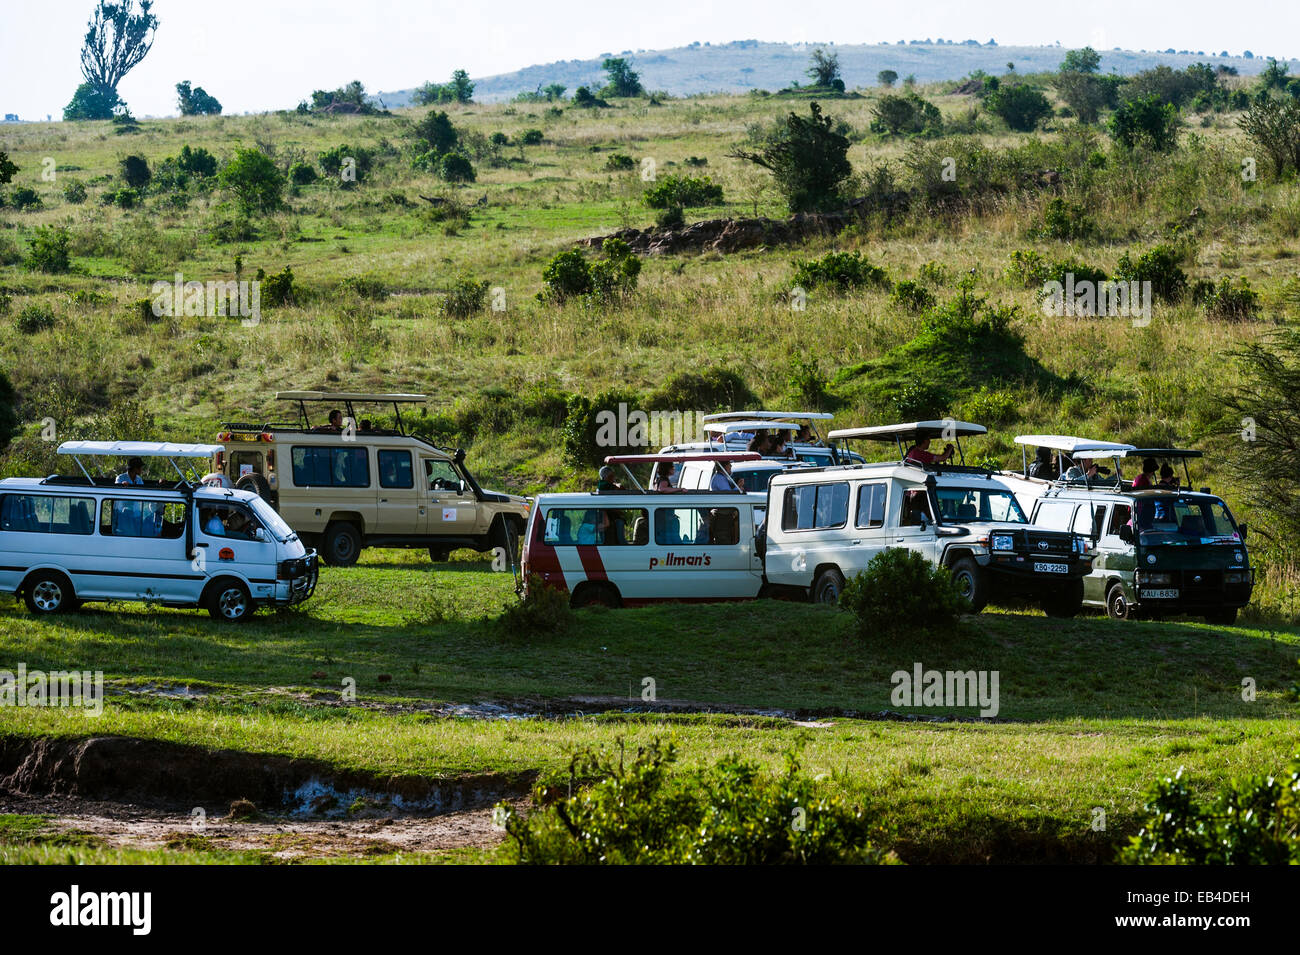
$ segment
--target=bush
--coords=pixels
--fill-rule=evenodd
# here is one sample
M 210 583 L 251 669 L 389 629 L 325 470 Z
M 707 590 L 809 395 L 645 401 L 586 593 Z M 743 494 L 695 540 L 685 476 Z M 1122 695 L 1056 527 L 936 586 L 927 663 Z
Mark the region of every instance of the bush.
M 145 157 L 137 155 L 129 155 L 119 161 L 119 173 L 123 181 L 129 186 L 137 190 L 143 190 L 150 181 L 152 174 Z
M 542 144 L 544 138 L 542 130 L 534 128 L 523 130 L 519 138 L 520 143 L 531 146 Z
M 702 372 L 681 372 L 673 377 L 659 389 L 646 398 L 645 407 L 651 410 L 692 410 L 704 412 L 736 409 L 757 405 L 760 401 L 739 375 L 732 371 L 719 367 L 712 367 Z
M 313 183 L 319 178 L 314 166 L 306 162 L 298 161 L 290 166 L 288 174 L 290 182 L 297 186 L 309 185 Z
M 216 175 L 218 167 L 218 162 L 215 156 L 203 147 L 193 148 L 184 144 L 177 158 L 177 165 L 183 171 L 199 179 L 210 178 Z
M 846 582 L 840 597 L 840 607 L 854 613 L 859 635 L 867 639 L 882 634 L 913 633 L 918 630 L 931 631 L 949 630 L 956 626 L 958 616 L 969 608 L 948 570 L 934 565 L 918 552 L 905 548 L 890 548 L 875 554 L 864 570 Z
M 26 265 L 29 270 L 53 274 L 63 274 L 70 271 L 69 249 L 70 235 L 67 229 L 60 227 L 38 227 L 29 241 L 29 249 Z
M 805 260 L 792 260 L 795 272 L 791 285 L 809 290 L 822 286 L 831 286 L 834 291 L 843 292 L 866 285 L 879 286 L 889 286 L 889 280 L 885 270 L 873 265 L 858 252 L 833 252 L 827 253 L 819 259 Z
M 918 283 L 910 280 L 903 280 L 895 284 L 890 295 L 890 302 L 895 306 L 911 312 L 918 313 L 933 307 L 936 302 L 935 296 L 927 289 Z
M 57 319 L 51 307 L 44 303 L 28 303 L 19 313 L 14 322 L 15 329 L 24 334 L 32 334 L 51 329 L 55 326 Z
M 1143 144 L 1157 152 L 1171 152 L 1176 145 L 1178 128 L 1178 110 L 1173 104 L 1162 103 L 1156 96 L 1125 100 L 1111 116 L 1108 125 L 1109 132 L 1116 143 L 1127 149 L 1131 149 Z
M 989 425 L 1001 425 L 1013 420 L 1019 409 L 1019 403 L 1014 393 L 1003 390 L 992 390 L 982 385 L 979 391 L 965 399 L 962 406 L 962 419 Z
M 625 241 L 617 238 L 606 238 L 601 246 L 605 257 L 593 263 L 590 270 L 592 289 L 597 298 L 605 302 L 626 298 L 635 291 L 642 262 L 631 250 Z
M 655 221 L 657 228 L 667 230 L 674 230 L 683 228 L 686 224 L 684 212 L 681 206 L 674 205 L 656 212 Z
M 458 153 L 450 153 L 441 157 L 438 164 L 437 173 L 443 180 L 450 182 L 476 182 L 476 173 L 470 161 L 464 156 Z
M 128 209 L 138 206 L 141 198 L 139 191 L 129 186 L 125 186 L 117 190 L 109 190 L 101 194 L 100 200 L 103 205 L 116 205 L 121 208 Z
M 454 150 L 459 145 L 459 133 L 452 123 L 445 111 L 431 110 L 413 129 L 414 136 L 427 150 L 439 156 Z
M 1047 281 L 1048 265 L 1040 253 L 1034 250 L 1016 250 L 1011 253 L 1004 275 L 1008 282 L 1019 287 L 1028 288 L 1039 287 Z
M 515 636 L 539 636 L 558 635 L 567 632 L 577 618 L 570 606 L 569 594 L 549 585 L 534 573 L 529 578 L 525 595 L 520 599 L 503 604 L 503 611 L 494 621 L 495 628 L 504 635 Z
M 759 766 L 731 755 L 711 767 L 671 770 L 677 759 L 676 744 L 655 739 L 628 762 L 620 738 L 618 758 L 589 748 L 572 756 L 568 786 L 539 784 L 532 794 L 532 811 L 522 815 L 503 803 L 509 859 L 520 864 L 781 864 L 877 863 L 897 861 L 872 845 L 881 833 L 861 809 L 838 795 L 825 795 L 815 780 L 802 772 L 796 751 L 787 751 L 785 773 L 769 777 Z M 583 782 L 595 778 L 594 784 L 582 790 Z
M 257 273 L 257 280 L 261 283 L 260 292 L 262 302 L 271 305 L 281 306 L 294 304 L 296 297 L 296 290 L 294 286 L 294 277 L 290 267 L 286 265 L 281 272 L 277 274 L 268 275 L 260 268 Z
M 1000 118 L 1014 131 L 1025 132 L 1032 131 L 1044 117 L 1051 116 L 1052 108 L 1050 102 L 1042 92 L 1027 84 L 1010 84 L 1004 83 L 984 98 L 984 105 L 989 111 Z
M 20 187 L 13 190 L 9 197 L 9 202 L 15 210 L 21 211 L 41 209 L 43 205 L 40 195 L 34 190 L 28 187 Z
M 0 370 L 0 450 L 4 449 L 18 432 L 19 428 L 19 423 L 16 410 L 18 401 L 14 388 L 3 370 Z
M 653 186 L 645 191 L 643 197 L 646 204 L 652 208 L 663 209 L 673 206 L 685 207 L 717 205 L 724 203 L 722 186 L 713 183 L 710 177 L 696 177 L 669 175 L 660 180 Z
M 261 212 L 270 212 L 281 208 L 285 179 L 270 158 L 258 149 L 240 149 L 219 173 L 218 180 L 221 186 L 233 195 L 241 213 L 246 216 Z
M 893 410 L 895 419 L 901 421 L 932 420 L 943 418 L 951 400 L 951 396 L 945 386 L 927 381 L 904 381 L 894 387 L 888 396 L 888 401 Z
M 78 180 L 68 180 L 63 187 L 63 194 L 65 201 L 71 204 L 79 204 L 85 201 L 87 197 L 87 191 L 85 185 Z
M 1182 252 L 1171 245 L 1161 243 L 1144 252 L 1135 259 L 1127 251 L 1120 256 L 1116 271 L 1116 278 L 1121 281 L 1151 281 L 1153 295 L 1168 301 L 1180 300 L 1188 287 L 1187 277 L 1179 265 L 1183 257 Z
M 638 446 L 613 446 L 597 442 L 601 411 L 616 412 L 620 403 L 626 403 L 631 408 L 638 407 L 642 397 L 633 392 L 615 389 L 603 392 L 592 398 L 577 394 L 570 395 L 566 403 L 565 416 L 561 431 L 564 461 L 576 469 L 591 469 L 600 467 L 607 455 L 622 453 L 643 453 L 646 448 Z
M 874 118 L 870 125 L 871 131 L 887 135 L 936 135 L 942 132 L 943 123 L 940 111 L 934 104 L 913 93 L 902 95 L 884 95 L 873 109 Z
M 343 144 L 319 153 L 317 158 L 321 168 L 328 177 L 341 178 L 345 169 L 350 170 L 349 174 L 352 178 L 342 181 L 349 182 L 360 182 L 366 179 L 373 165 L 374 155 L 370 149 Z
M 1193 292 L 1193 300 L 1202 306 L 1209 318 L 1231 322 L 1250 321 L 1256 318 L 1259 306 L 1259 294 L 1253 290 L 1245 277 L 1239 278 L 1235 284 L 1225 276 L 1216 287 L 1212 282 L 1198 283 Z
M 1238 125 L 1254 144 L 1268 156 L 1275 175 L 1280 179 L 1289 172 L 1300 172 L 1300 98 L 1278 98 L 1267 96 L 1255 101 L 1238 121 Z
M 466 318 L 484 309 L 489 288 L 489 281 L 477 281 L 468 277 L 463 277 L 452 283 L 441 305 L 441 312 L 451 318 Z
M 1062 197 L 1054 197 L 1047 204 L 1044 210 L 1044 224 L 1040 233 L 1043 238 L 1065 241 L 1086 239 L 1095 232 L 1095 226 L 1083 206 L 1066 202 Z
M 543 271 L 542 277 L 546 287 L 541 296 L 561 303 L 571 297 L 588 294 L 592 289 L 590 268 L 584 255 L 576 250 L 568 250 L 553 257 Z
M 341 281 L 339 287 L 341 291 L 354 294 L 360 298 L 377 301 L 385 299 L 388 294 L 388 290 L 381 280 L 365 276 L 350 276 Z
M 1231 782 L 1209 801 L 1201 802 L 1184 780 L 1182 769 L 1156 786 L 1144 808 L 1148 816 L 1140 832 L 1119 852 L 1118 863 L 1129 864 L 1234 865 L 1265 864 L 1300 864 L 1300 758 L 1296 759 L 1281 773 Z
M 605 163 L 605 169 L 609 171 L 629 171 L 634 169 L 636 165 L 634 158 L 628 155 L 619 153 L 614 153 L 607 156 Z
M 791 112 L 785 120 L 760 138 L 757 152 L 734 148 L 728 155 L 732 158 L 743 159 L 771 171 L 775 184 L 793 213 L 831 209 L 841 203 L 844 184 L 852 174 L 852 167 L 846 155 L 851 144 L 843 129 L 828 116 L 823 115 L 818 103 L 810 102 L 810 117 L 805 118 Z

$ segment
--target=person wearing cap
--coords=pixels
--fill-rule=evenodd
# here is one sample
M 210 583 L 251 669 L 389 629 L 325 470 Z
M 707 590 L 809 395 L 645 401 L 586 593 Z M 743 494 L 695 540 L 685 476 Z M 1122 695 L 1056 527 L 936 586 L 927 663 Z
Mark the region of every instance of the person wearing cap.
M 140 457 L 130 457 L 127 463 L 127 470 L 123 473 L 118 475 L 114 484 L 123 485 L 142 485 L 144 482 L 142 477 L 143 461 Z
M 622 490 L 621 486 L 613 480 L 614 476 L 613 467 L 606 465 L 601 467 L 598 473 L 599 477 L 597 485 L 597 492 L 604 492 Z

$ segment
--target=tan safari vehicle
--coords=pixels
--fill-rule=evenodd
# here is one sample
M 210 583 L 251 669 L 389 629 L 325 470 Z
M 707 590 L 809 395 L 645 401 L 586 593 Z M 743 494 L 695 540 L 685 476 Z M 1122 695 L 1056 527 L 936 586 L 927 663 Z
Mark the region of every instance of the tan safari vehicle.
M 292 391 L 277 393 L 276 398 L 297 404 L 297 420 L 285 423 L 224 423 L 217 439 L 224 449 L 214 456 L 213 467 L 224 483 L 255 492 L 270 503 L 301 538 L 316 547 L 324 561 L 335 566 L 353 565 L 364 547 L 426 547 L 434 561 L 445 561 L 454 549 L 492 550 L 501 546 L 513 566 L 518 540 L 527 523 L 532 502 L 524 497 L 483 490 L 465 465 L 463 450 L 445 450 L 406 432 L 401 419 L 401 406 L 425 402 L 426 395 Z M 393 405 L 395 427 L 379 427 L 354 411 L 354 405 Z M 334 410 L 340 411 L 342 420 L 328 421 Z M 313 426 L 308 409 L 314 410 L 317 423 Z

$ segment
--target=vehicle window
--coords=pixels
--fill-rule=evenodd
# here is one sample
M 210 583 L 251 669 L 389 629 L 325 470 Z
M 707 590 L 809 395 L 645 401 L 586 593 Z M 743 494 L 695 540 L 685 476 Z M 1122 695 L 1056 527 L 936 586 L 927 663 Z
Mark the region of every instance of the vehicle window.
M 1142 544 L 1176 544 L 1209 543 L 1221 540 L 1239 540 L 1236 528 L 1221 501 L 1178 498 L 1136 501 L 1134 505 L 1134 519 Z
M 842 527 L 847 523 L 849 491 L 847 482 L 812 484 L 789 487 L 785 490 L 782 520 L 782 530 L 803 530 L 821 528 Z
M 340 448 L 330 447 L 296 446 L 291 449 L 293 477 L 294 485 L 301 487 L 370 487 L 370 478 L 368 452 L 365 447 Z
M 410 451 L 380 450 L 377 452 L 380 480 L 380 486 L 386 488 L 408 489 L 414 487 L 413 476 Z
M 882 483 L 863 484 L 858 490 L 858 502 L 856 526 L 860 528 L 876 528 L 884 526 L 887 491 L 887 486 Z
M 461 479 L 449 462 L 431 459 L 424 459 L 426 478 L 428 489 L 434 491 L 459 491 Z
M 253 473 L 264 474 L 263 457 L 261 451 L 231 451 L 230 456 L 230 467 L 229 474 L 234 481 L 246 474 Z
M 241 505 L 222 503 L 199 503 L 198 508 L 199 528 L 206 536 L 228 538 L 239 540 L 255 540 L 255 531 L 263 526 L 252 513 Z
M 915 488 L 905 491 L 901 506 L 900 519 L 900 526 L 919 526 L 923 514 L 928 525 L 933 523 L 929 502 L 924 489 Z
M 655 543 L 661 546 L 700 545 L 714 544 L 719 545 L 739 543 L 739 512 L 737 508 L 681 507 L 656 509 L 654 517 Z
M 1118 504 L 1113 507 L 1109 522 L 1107 526 L 1107 534 L 1111 536 L 1118 536 L 1121 527 L 1130 524 L 1131 518 L 1131 510 L 1129 505 L 1123 504 Z
M 732 477 L 740 488 L 747 492 L 762 492 L 767 490 L 771 475 L 778 472 L 771 469 L 745 469 L 733 468 Z
M 629 545 L 645 545 L 648 541 L 648 513 L 645 509 L 599 508 L 552 508 L 546 512 L 542 542 L 557 546 L 588 545 L 612 546 Z
M 1044 500 L 1039 505 L 1033 522 L 1040 526 L 1057 530 L 1066 530 L 1070 528 L 1076 504 L 1072 501 L 1052 500 Z
M 1011 491 L 999 488 L 987 489 L 949 488 L 939 487 L 936 492 L 943 520 L 953 521 L 1026 523 L 1027 519 Z
M 100 518 L 100 534 L 104 536 L 176 539 L 183 535 L 187 510 L 181 502 L 105 499 L 102 503 Z
M 1091 537 L 1097 536 L 1094 532 L 1094 526 L 1099 532 L 1101 519 L 1104 515 L 1104 507 L 1099 505 L 1081 504 L 1075 514 L 1071 530 L 1078 534 Z
M 93 520 L 95 504 L 94 499 L 41 495 L 9 494 L 0 499 L 0 530 L 24 532 L 88 535 L 94 533 Z

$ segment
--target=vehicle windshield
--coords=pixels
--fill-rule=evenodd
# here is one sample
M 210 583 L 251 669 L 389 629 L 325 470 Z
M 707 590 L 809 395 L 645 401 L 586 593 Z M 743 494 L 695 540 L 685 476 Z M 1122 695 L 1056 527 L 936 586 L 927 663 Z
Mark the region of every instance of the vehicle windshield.
M 1011 491 L 999 488 L 979 489 L 947 488 L 939 487 L 937 493 L 942 521 L 1028 523 L 1026 516 Z
M 266 501 L 259 497 L 255 497 L 249 502 L 256 515 L 279 541 L 286 541 L 294 536 L 294 531 Z
M 1173 544 L 1178 545 L 1220 543 L 1239 543 L 1240 536 L 1225 504 L 1217 499 L 1168 498 L 1151 500 L 1137 500 L 1134 505 L 1134 523 L 1139 535 L 1140 543 L 1146 545 Z

